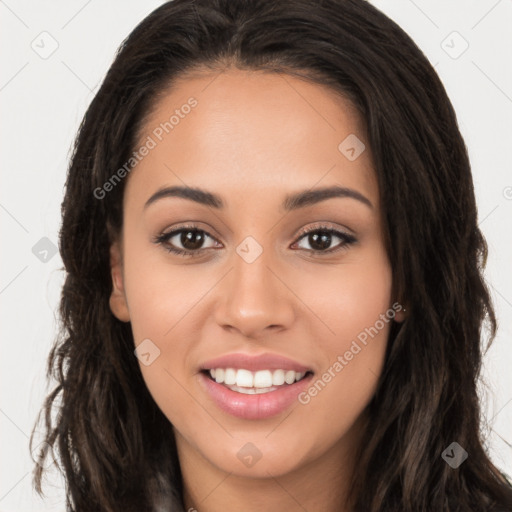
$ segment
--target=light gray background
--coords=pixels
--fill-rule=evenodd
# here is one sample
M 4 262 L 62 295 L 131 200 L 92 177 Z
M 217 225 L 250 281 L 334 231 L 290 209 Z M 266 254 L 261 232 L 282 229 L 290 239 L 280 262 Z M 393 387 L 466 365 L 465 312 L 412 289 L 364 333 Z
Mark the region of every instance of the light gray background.
M 43 504 L 31 489 L 32 464 L 28 448 L 28 438 L 46 392 L 45 373 L 46 360 L 57 326 L 55 313 L 63 279 L 60 256 L 47 252 L 49 241 L 39 241 L 45 236 L 56 246 L 60 222 L 60 207 L 67 163 L 72 142 L 80 121 L 112 60 L 117 47 L 139 21 L 162 2 L 157 0 L 145 1 L 53 0 L 48 2 L 0 0 L 0 36 L 2 51 L 2 69 L 0 87 L 2 158 L 0 200 L 0 220 L 2 232 L 2 263 L 0 268 L 1 348 L 0 445 L 0 512 L 64 510 L 62 482 L 56 474 L 47 490 L 49 499 Z M 492 290 L 500 325 L 499 334 L 485 358 L 484 376 L 489 388 L 482 388 L 484 416 L 489 423 L 484 432 L 492 459 L 503 470 L 512 475 L 512 218 L 512 31 L 512 2 L 508 0 L 372 0 L 375 4 L 406 30 L 423 50 L 441 77 L 453 102 L 472 162 L 481 227 L 489 243 L 490 253 L 486 274 Z

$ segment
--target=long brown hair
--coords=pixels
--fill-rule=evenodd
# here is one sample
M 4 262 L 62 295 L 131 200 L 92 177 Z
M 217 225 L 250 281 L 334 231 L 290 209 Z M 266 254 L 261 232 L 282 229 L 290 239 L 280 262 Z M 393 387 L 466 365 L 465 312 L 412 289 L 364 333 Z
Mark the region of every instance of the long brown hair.
M 79 129 L 66 181 L 59 246 L 66 273 L 60 304 L 61 330 L 48 360 L 48 377 L 57 381 L 37 421 L 43 419 L 46 445 L 54 451 L 65 479 L 68 511 L 129 511 L 184 510 L 180 468 L 171 426 L 146 389 L 135 355 L 131 326 L 116 319 L 108 308 L 111 285 L 109 246 L 122 227 L 122 205 L 125 177 L 102 199 L 96 193 L 131 156 L 144 120 L 159 95 L 188 71 L 206 68 L 220 72 L 227 67 L 294 74 L 331 87 L 351 100 L 365 120 L 378 179 L 395 295 L 407 306 L 408 319 L 391 330 L 383 373 L 369 408 L 369 420 L 350 490 L 355 510 L 367 512 L 476 511 L 512 510 L 512 492 L 485 452 L 480 434 L 480 408 L 477 388 L 482 356 L 482 327 L 487 321 L 490 343 L 496 332 L 496 318 L 482 274 L 488 249 L 477 224 L 477 211 L 468 156 L 453 109 L 442 83 L 424 55 L 400 27 L 364 0 L 174 0 L 159 7 L 137 26 L 121 46 Z M 450 467 L 440 455 L 455 440 L 470 456 L 457 468 Z M 35 471 L 35 486 L 40 493 L 44 462 L 51 452 L 43 451 Z

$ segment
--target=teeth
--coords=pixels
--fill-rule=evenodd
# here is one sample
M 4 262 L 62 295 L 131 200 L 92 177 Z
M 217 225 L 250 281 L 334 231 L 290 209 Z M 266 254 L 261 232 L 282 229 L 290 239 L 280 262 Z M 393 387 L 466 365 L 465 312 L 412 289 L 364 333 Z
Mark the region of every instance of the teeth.
M 276 390 L 278 388 L 274 387 L 269 387 L 261 388 L 251 387 L 249 388 L 247 387 L 229 386 L 229 389 L 244 394 L 261 394 Z
M 257 371 L 254 375 L 254 387 L 257 388 L 262 388 L 271 387 L 273 383 L 272 374 L 269 370 L 265 370 L 261 371 Z
M 247 370 L 241 369 L 237 371 L 236 376 L 236 385 L 239 387 L 253 387 L 254 378 L 253 373 Z M 219 382 L 218 379 L 217 382 Z
M 287 384 L 291 384 L 295 382 L 295 372 L 293 371 L 287 371 L 285 374 L 285 381 Z
M 274 389 L 274 386 L 281 386 L 285 383 L 289 385 L 300 380 L 305 376 L 305 372 L 296 372 L 292 370 L 287 371 L 280 369 L 272 371 L 270 370 L 262 370 L 254 372 L 244 369 L 240 369 L 236 370 L 232 368 L 216 368 L 209 370 L 210 375 L 216 382 L 230 387 L 232 390 L 250 394 L 267 392 Z
M 230 368 L 229 368 L 225 370 L 224 379 L 224 383 L 227 385 L 232 385 L 236 384 L 237 380 L 237 373 L 234 369 Z
M 221 383 L 224 382 L 224 369 L 220 368 L 215 370 L 215 379 L 217 383 Z
M 272 384 L 275 385 L 283 385 L 285 381 L 285 374 L 284 370 L 275 370 L 272 375 Z

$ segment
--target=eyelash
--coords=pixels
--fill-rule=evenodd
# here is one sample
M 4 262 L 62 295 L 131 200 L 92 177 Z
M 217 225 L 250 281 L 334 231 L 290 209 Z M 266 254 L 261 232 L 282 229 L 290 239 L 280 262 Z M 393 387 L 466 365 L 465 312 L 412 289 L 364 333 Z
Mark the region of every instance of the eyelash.
M 334 235 L 343 241 L 333 249 L 329 249 L 324 251 L 311 249 L 306 251 L 321 255 L 326 254 L 332 254 L 344 249 L 358 241 L 355 237 L 349 234 L 326 226 L 321 225 L 301 231 L 295 244 L 311 233 L 318 232 L 328 233 L 330 235 Z M 184 226 L 167 233 L 162 233 L 154 237 L 153 242 L 157 244 L 162 245 L 164 249 L 171 253 L 184 257 L 188 256 L 195 257 L 201 252 L 206 249 L 200 249 L 193 251 L 176 248 L 168 244 L 169 240 L 178 234 L 189 231 L 193 231 L 206 234 L 208 237 L 213 238 L 210 234 L 195 225 L 189 226 Z

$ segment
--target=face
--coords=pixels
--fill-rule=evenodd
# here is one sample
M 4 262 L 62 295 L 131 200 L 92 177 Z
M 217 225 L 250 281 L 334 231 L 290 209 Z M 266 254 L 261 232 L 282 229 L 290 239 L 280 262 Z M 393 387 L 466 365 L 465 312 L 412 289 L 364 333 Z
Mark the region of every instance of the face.
M 373 395 L 383 364 L 390 324 L 404 317 L 391 294 L 392 274 L 385 248 L 378 188 L 362 120 L 349 102 L 328 88 L 286 75 L 230 70 L 217 75 L 207 74 L 182 78 L 161 98 L 145 124 L 137 148 L 148 148 L 128 177 L 124 196 L 122 237 L 111 249 L 113 286 L 111 310 L 122 321 L 130 321 L 143 377 L 154 400 L 174 427 L 181 463 L 188 462 L 243 476 L 284 475 L 329 460 L 340 460 L 356 445 L 364 410 Z

